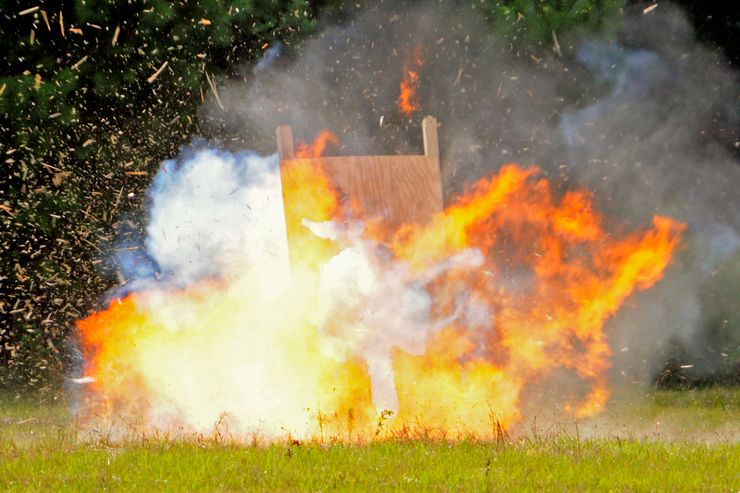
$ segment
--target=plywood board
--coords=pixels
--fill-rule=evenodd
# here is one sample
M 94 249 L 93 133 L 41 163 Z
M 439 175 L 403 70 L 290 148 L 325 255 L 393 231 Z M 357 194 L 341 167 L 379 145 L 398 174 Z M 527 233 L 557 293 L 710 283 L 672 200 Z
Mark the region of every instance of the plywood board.
M 358 207 L 363 214 L 364 219 L 379 221 L 386 233 L 390 234 L 404 223 L 427 223 L 434 214 L 442 210 L 442 196 L 438 158 L 434 156 L 416 156 L 354 156 L 319 158 L 311 160 L 318 164 L 342 197 Z M 285 196 L 286 208 L 290 208 L 290 196 Z M 291 159 L 280 162 L 284 166 L 290 166 Z
M 400 226 L 406 223 L 424 224 L 443 209 L 443 204 L 437 138 L 437 121 L 428 116 L 423 122 L 425 155 L 365 156 L 347 156 L 314 158 L 309 160 L 318 165 L 344 198 L 357 205 L 366 220 L 378 220 L 382 236 L 389 237 Z M 277 127 L 277 138 L 282 170 L 292 162 L 294 157 L 292 133 L 290 127 Z M 291 197 L 284 191 L 285 210 L 290 210 Z

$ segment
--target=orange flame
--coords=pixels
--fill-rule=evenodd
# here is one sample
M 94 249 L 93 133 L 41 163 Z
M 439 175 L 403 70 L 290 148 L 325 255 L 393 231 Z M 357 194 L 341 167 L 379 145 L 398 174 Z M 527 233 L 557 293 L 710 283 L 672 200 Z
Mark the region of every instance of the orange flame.
M 423 64 L 423 59 L 420 46 L 416 46 L 412 59 L 404 64 L 403 73 L 403 78 L 400 84 L 400 94 L 398 100 L 398 108 L 406 117 L 410 117 L 420 109 L 417 92 L 420 82 L 419 70 Z
M 291 259 L 295 267 L 295 263 L 302 263 L 317 269 L 328 257 L 333 250 L 331 243 L 312 234 L 303 224 L 305 219 L 316 222 L 329 221 L 338 214 L 338 202 L 336 193 L 320 165 L 313 158 L 322 157 L 330 146 L 338 146 L 340 140 L 332 133 L 324 129 L 310 145 L 302 141 L 296 150 L 296 157 L 282 167 L 281 173 L 283 197 L 289 199 L 285 200 L 286 231 L 291 243 L 291 250 L 301 252 L 300 257 Z
M 427 269 L 433 263 L 471 246 L 480 249 L 488 259 L 484 267 L 489 276 L 472 275 L 466 279 L 469 289 L 498 309 L 496 324 L 497 338 L 486 341 L 505 357 L 505 364 L 500 367 L 504 374 L 520 382 L 532 381 L 556 367 L 569 368 L 592 383 L 591 389 L 574 411 L 580 418 L 600 412 L 610 394 L 606 380 L 611 354 L 603 328 L 606 321 L 636 289 L 647 289 L 660 279 L 678 243 L 683 226 L 668 218 L 655 217 L 652 230 L 634 234 L 622 240 L 610 240 L 585 191 L 569 192 L 559 201 L 552 196 L 547 179 L 532 180 L 538 171 L 507 164 L 493 180 L 480 180 L 470 192 L 425 226 L 410 225 L 399 231 L 393 246 L 397 256 L 407 259 L 417 270 Z M 527 276 L 506 290 L 500 289 L 512 276 Z M 514 246 L 503 249 L 496 243 L 504 241 Z
M 430 333 L 419 352 L 391 346 L 385 371 L 391 372 L 398 401 L 397 416 L 378 415 L 369 367 L 383 367 L 383 361 L 359 358 L 368 329 L 356 312 L 364 307 L 343 301 L 328 322 L 322 318 L 322 307 L 337 293 L 322 291 L 321 278 L 337 259 L 341 244 L 314 236 L 305 226 L 304 219 L 316 222 L 342 218 L 336 192 L 315 160 L 336 138 L 324 133 L 312 146 L 301 146 L 298 155 L 283 171 L 283 186 L 293 201 L 286 211 L 286 224 L 291 240 L 291 277 L 288 281 L 256 266 L 232 282 L 203 282 L 187 289 L 143 291 L 113 302 L 107 309 L 78 322 L 86 360 L 86 374 L 93 377 L 94 412 L 105 417 L 132 416 L 140 418 L 142 431 L 168 426 L 193 431 L 208 430 L 227 413 L 246 432 L 260 433 L 267 438 L 332 436 L 341 439 L 407 436 L 423 433 L 446 438 L 495 436 L 497 426 L 509 427 L 521 420 L 528 390 L 547 380 L 556 369 L 570 371 L 586 385 L 567 400 L 565 408 L 578 418 L 600 413 L 610 396 L 608 377 L 612 352 L 603 326 L 633 292 L 648 289 L 661 278 L 678 244 L 684 226 L 666 217 L 655 217 L 651 228 L 621 237 L 606 230 L 588 192 L 576 189 L 558 197 L 536 168 L 507 164 L 494 176 L 479 181 L 427 225 L 403 225 L 389 244 L 392 259 L 383 256 L 373 260 L 383 270 L 388 262 L 409 266 L 407 276 L 424 276 L 452 258 L 473 250 L 482 253 L 482 265 L 457 264 L 434 276 L 427 288 L 432 300 L 432 316 L 442 327 Z
M 295 154 L 297 159 L 302 159 L 317 158 L 323 156 L 329 146 L 339 146 L 339 141 L 336 135 L 327 130 L 323 130 L 310 145 L 304 142 L 299 144 Z

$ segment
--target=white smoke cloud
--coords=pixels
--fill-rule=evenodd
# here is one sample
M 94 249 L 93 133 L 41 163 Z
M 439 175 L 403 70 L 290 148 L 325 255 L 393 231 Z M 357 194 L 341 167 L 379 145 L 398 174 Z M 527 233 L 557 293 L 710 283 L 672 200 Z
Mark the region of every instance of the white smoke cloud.
M 150 191 L 152 202 L 146 242 L 148 252 L 164 272 L 172 273 L 177 280 L 189 282 L 208 276 L 228 276 L 251 264 L 267 262 L 277 265 L 287 265 L 287 252 L 280 180 L 276 156 L 262 157 L 252 153 L 233 154 L 207 149 L 188 154 L 179 167 L 172 161 L 165 162 Z
M 329 352 L 337 351 L 330 343 L 334 341 L 343 349 L 349 340 L 356 353 L 366 361 L 371 379 L 373 400 L 378 411 L 389 410 L 397 413 L 398 405 L 390 351 L 396 347 L 414 355 L 421 355 L 431 334 L 448 324 L 468 307 L 463 303 L 453 317 L 436 321 L 431 320 L 432 301 L 426 287 L 436 277 L 453 268 L 475 268 L 483 262 L 482 255 L 476 250 L 466 250 L 420 274 L 411 272 L 406 263 L 392 260 L 390 253 L 377 243 L 354 237 L 351 244 L 321 267 L 321 282 L 319 290 L 319 303 L 316 314 L 319 326 L 327 337 Z M 474 311 L 478 308 L 471 304 Z

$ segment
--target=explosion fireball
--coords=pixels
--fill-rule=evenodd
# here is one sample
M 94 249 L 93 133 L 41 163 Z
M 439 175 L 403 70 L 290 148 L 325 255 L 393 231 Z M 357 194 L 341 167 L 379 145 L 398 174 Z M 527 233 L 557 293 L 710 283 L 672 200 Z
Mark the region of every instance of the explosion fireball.
M 529 387 L 545 381 L 558 369 L 571 372 L 585 383 L 581 396 L 564 398 L 563 407 L 578 418 L 600 413 L 609 397 L 610 346 L 603 326 L 633 292 L 649 288 L 660 279 L 679 243 L 683 225 L 665 217 L 654 217 L 652 227 L 627 233 L 595 211 L 588 190 L 572 190 L 560 195 L 537 168 L 506 164 L 494 175 L 479 181 L 427 224 L 405 224 L 389 238 L 379 237 L 354 203 L 342 199 L 314 160 L 300 159 L 318 156 L 338 140 L 326 132 L 312 146 L 303 145 L 281 180 L 274 158 L 199 151 L 178 166 L 170 162 L 155 180 L 148 245 L 159 265 L 172 274 L 167 278 L 150 282 L 78 323 L 89 380 L 83 415 L 110 423 L 121 420 L 138 432 L 161 430 L 207 433 L 227 417 L 233 433 L 270 439 L 330 436 L 342 439 L 371 439 L 407 433 L 410 427 L 445 436 L 491 437 L 497 426 L 509 427 L 521 420 L 524 395 Z M 180 219 L 210 203 L 222 205 L 231 201 L 238 205 L 236 220 L 214 217 L 200 225 Z M 238 194 L 221 186 L 209 187 L 209 180 L 237 182 Z M 291 193 L 291 209 L 284 213 L 280 187 Z M 217 239 L 202 231 L 219 231 Z M 291 238 L 288 259 L 286 228 Z

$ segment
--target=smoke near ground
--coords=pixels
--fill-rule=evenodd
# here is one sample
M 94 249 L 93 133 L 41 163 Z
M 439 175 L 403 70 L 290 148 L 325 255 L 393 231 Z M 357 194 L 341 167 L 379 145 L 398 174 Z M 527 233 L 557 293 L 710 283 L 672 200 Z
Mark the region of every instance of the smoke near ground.
M 428 2 L 410 8 L 384 3 L 339 26 L 329 27 L 315 38 L 277 58 L 272 51 L 252 73 L 245 70 L 245 83 L 229 83 L 219 90 L 226 112 L 213 103 L 203 108 L 203 117 L 225 135 L 249 135 L 254 143 L 270 148 L 275 125 L 291 124 L 297 136 L 309 140 L 323 127 L 338 134 L 342 143 L 341 154 L 420 153 L 420 119 L 426 113 L 438 117 L 444 186 L 448 200 L 464 190 L 467 184 L 508 162 L 535 163 L 566 188 L 580 185 L 592 190 L 600 209 L 618 220 L 633 225 L 643 224 L 655 214 L 664 214 L 685 222 L 689 228 L 685 249 L 660 284 L 635 300 L 611 322 L 612 341 L 618 354 L 615 374 L 625 382 L 650 380 L 661 367 L 675 339 L 689 347 L 682 364 L 694 366 L 699 373 L 730 365 L 733 355 L 706 353 L 705 327 L 711 323 L 730 346 L 738 312 L 730 300 L 739 282 L 731 276 L 715 279 L 740 261 L 740 209 L 738 205 L 738 78 L 720 55 L 697 42 L 682 11 L 664 2 L 654 9 L 628 11 L 616 33 L 574 35 L 566 39 L 553 38 L 552 47 L 524 52 L 494 34 L 476 13 L 455 6 Z M 416 49 L 423 55 L 419 87 L 420 112 L 407 119 L 396 107 L 404 66 L 413 60 Z M 706 301 L 707 285 L 714 285 L 712 301 Z M 731 313 L 708 313 L 718 306 Z

